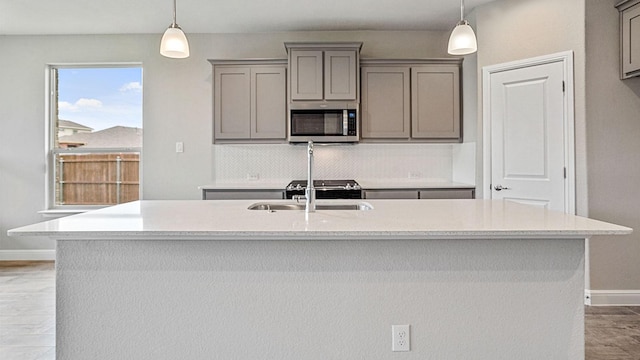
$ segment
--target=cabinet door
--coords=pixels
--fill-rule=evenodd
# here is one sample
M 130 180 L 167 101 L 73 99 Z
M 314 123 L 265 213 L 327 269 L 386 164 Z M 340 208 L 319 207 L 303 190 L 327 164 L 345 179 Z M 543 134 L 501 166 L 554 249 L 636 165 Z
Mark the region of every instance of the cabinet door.
M 434 65 L 432 66 L 418 66 L 412 67 L 411 79 L 412 85 L 412 137 L 427 139 L 459 139 L 461 134 L 460 129 L 460 91 L 459 66 Z
M 286 139 L 286 71 L 284 66 L 264 67 L 255 67 L 251 68 L 251 139 Z
M 249 67 L 216 67 L 214 71 L 214 139 L 250 139 L 250 109 L 251 105 L 250 98 L 250 71 Z
M 639 3 L 623 11 L 621 17 L 622 45 L 622 62 L 623 78 L 640 75 L 640 3 Z
M 356 51 L 345 50 L 343 51 L 324 51 L 324 98 L 327 100 L 357 100 L 357 64 Z
M 418 191 L 414 190 L 364 190 L 364 198 L 367 199 L 418 199 Z
M 291 96 L 291 100 L 323 100 L 323 52 L 314 50 L 291 50 L 290 86 Z
M 410 135 L 410 72 L 409 67 L 383 67 L 362 67 L 362 107 L 361 118 L 362 126 L 361 133 L 362 138 L 399 138 L 408 139 Z

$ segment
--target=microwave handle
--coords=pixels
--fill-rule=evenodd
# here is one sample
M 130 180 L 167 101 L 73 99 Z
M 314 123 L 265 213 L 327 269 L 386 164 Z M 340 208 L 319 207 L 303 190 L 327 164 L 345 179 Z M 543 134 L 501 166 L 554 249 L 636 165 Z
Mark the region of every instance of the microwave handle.
M 348 135 L 348 131 L 349 127 L 348 110 L 344 109 L 346 110 L 343 110 L 343 135 L 346 136 Z

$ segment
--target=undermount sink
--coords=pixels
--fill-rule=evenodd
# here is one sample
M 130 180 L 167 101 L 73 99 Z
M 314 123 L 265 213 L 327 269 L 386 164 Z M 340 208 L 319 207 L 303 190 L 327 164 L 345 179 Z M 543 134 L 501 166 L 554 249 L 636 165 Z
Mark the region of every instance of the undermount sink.
M 250 210 L 265 210 L 269 211 L 288 210 L 305 210 L 305 204 L 289 203 L 262 203 L 254 203 L 247 208 Z M 358 203 L 340 204 L 316 204 L 316 210 L 371 210 L 374 208 L 370 204 L 362 202 Z

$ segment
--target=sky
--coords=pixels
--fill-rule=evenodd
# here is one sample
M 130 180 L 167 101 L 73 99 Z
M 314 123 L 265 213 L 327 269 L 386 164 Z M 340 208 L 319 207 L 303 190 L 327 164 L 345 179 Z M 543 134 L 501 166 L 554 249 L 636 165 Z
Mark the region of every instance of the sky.
M 132 68 L 113 67 L 109 68 L 58 68 L 58 119 L 69 120 L 90 127 L 97 131 L 116 126 L 122 126 L 142 128 L 142 67 Z

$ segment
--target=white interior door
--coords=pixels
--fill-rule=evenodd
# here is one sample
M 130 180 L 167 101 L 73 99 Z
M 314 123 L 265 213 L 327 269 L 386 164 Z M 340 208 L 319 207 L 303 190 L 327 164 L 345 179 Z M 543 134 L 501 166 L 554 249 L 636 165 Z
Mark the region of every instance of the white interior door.
M 567 121 L 565 87 L 565 64 L 561 61 L 529 65 L 494 72 L 489 74 L 490 135 L 491 199 L 505 199 L 565 212 L 572 211 L 567 202 L 567 162 L 566 125 Z

